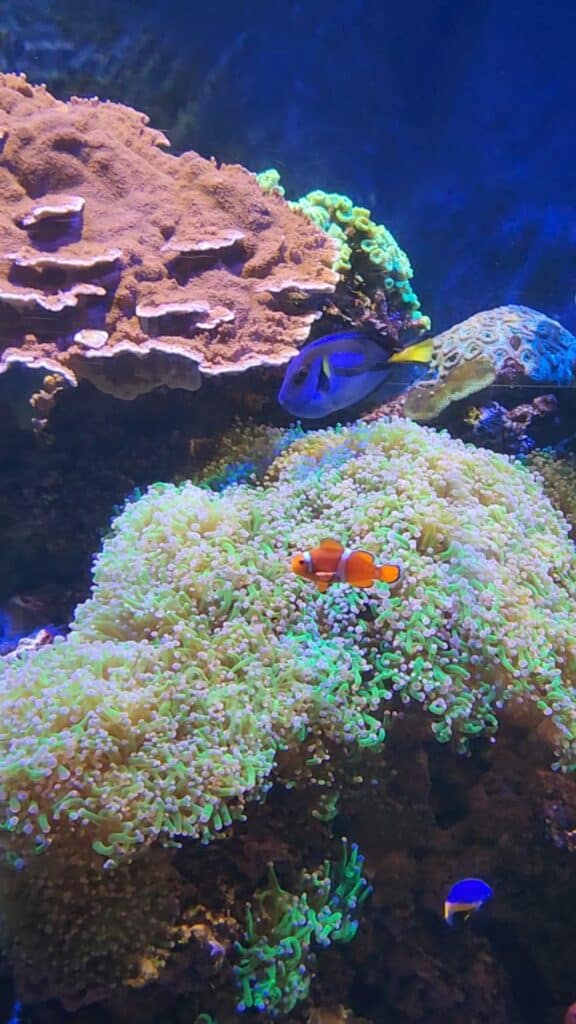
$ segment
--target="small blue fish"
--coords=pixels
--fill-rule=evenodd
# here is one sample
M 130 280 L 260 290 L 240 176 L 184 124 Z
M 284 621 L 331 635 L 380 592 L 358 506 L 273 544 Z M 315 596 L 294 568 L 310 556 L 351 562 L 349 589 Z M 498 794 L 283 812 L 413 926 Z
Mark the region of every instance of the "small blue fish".
M 454 914 L 463 914 L 466 921 L 475 911 L 480 909 L 493 895 L 493 891 L 489 885 L 479 878 L 465 878 L 454 884 L 447 895 L 444 905 L 443 915 L 446 922 L 451 926 Z
M 428 340 L 411 345 L 391 355 L 379 343 L 356 332 L 343 332 L 322 337 L 308 344 L 288 364 L 279 395 L 279 402 L 290 414 L 307 419 L 322 418 L 372 396 L 381 404 L 395 398 L 427 373 L 432 351 L 432 342 Z
M 22 1003 L 19 1001 L 14 1001 L 12 1008 L 12 1012 L 8 1024 L 21 1024 L 22 1018 Z

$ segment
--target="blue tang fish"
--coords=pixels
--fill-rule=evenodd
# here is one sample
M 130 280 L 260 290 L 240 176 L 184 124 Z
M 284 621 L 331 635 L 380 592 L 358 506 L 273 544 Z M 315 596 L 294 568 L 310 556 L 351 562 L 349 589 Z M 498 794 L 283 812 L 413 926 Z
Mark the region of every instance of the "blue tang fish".
M 379 343 L 356 332 L 344 332 L 325 336 L 309 343 L 288 364 L 279 395 L 279 401 L 283 408 L 292 415 L 306 419 L 322 418 L 372 396 L 381 404 L 396 397 L 427 373 L 432 351 L 432 342 L 428 340 L 415 343 L 391 355 Z
M 19 1001 L 14 1001 L 12 1008 L 12 1013 L 10 1018 L 7 1024 L 21 1024 L 22 1018 L 22 1003 Z
M 447 895 L 444 905 L 443 915 L 446 922 L 452 924 L 454 914 L 463 914 L 466 921 L 473 913 L 481 908 L 493 895 L 493 891 L 489 885 L 479 878 L 465 878 L 454 884 Z

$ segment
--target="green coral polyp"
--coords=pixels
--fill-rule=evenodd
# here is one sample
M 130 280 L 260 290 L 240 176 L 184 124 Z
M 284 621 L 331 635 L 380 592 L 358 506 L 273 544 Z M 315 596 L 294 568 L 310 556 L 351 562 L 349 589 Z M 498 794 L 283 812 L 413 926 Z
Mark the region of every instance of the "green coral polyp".
M 237 943 L 238 963 L 235 972 L 241 995 L 237 1008 L 240 1013 L 249 1010 L 265 1011 L 271 1016 L 288 1013 L 308 995 L 313 961 L 310 950 L 314 943 L 324 948 L 335 942 L 350 942 L 358 929 L 356 911 L 372 890 L 362 875 L 363 860 L 355 843 L 349 848 L 344 838 L 340 861 L 333 863 L 326 861 L 316 872 L 304 872 L 298 893 L 290 893 L 280 886 L 274 871 L 270 869 L 270 886 L 255 895 L 256 911 L 249 905 L 246 910 L 246 934 L 244 943 Z
M 355 205 L 349 197 L 336 193 L 328 193 L 317 189 L 288 204 L 293 208 L 301 210 L 306 216 L 338 242 L 339 251 L 333 267 L 341 275 L 383 273 L 382 285 L 391 298 L 395 298 L 410 313 L 420 330 L 430 329 L 430 319 L 421 315 L 419 301 L 410 284 L 413 272 L 409 259 L 392 234 L 385 226 L 376 224 L 372 219 L 370 210 Z M 263 190 L 285 196 L 285 191 L 280 182 L 280 174 L 274 169 L 268 169 L 256 175 Z

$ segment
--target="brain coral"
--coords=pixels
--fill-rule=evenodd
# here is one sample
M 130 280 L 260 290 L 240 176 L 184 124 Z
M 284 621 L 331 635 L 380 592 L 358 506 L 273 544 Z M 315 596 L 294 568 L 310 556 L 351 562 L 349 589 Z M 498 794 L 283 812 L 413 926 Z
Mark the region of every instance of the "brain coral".
M 160 384 L 196 390 L 202 376 L 284 363 L 294 355 L 339 279 L 333 268 L 336 243 L 276 194 L 264 195 L 253 175 L 239 166 L 220 165 L 191 151 L 175 157 L 163 151 L 168 139 L 148 127 L 146 116 L 122 105 L 91 99 L 55 100 L 43 86 L 31 86 L 22 75 L 0 74 L 0 373 L 15 362 L 61 374 L 72 385 L 81 377 L 120 397 L 131 398 Z
M 262 487 L 231 486 L 218 495 L 193 484 L 156 485 L 119 515 L 96 563 L 94 593 L 77 611 L 70 637 L 0 668 L 0 813 L 2 846 L 22 867 L 30 849 L 45 847 L 61 834 L 76 845 L 80 837 L 110 861 L 152 842 L 183 835 L 207 840 L 245 813 L 245 800 L 262 797 L 271 783 L 280 749 L 300 750 L 310 775 L 325 762 L 329 749 L 380 745 L 400 705 L 415 702 L 428 711 L 432 729 L 439 741 L 495 732 L 502 705 L 536 704 L 564 764 L 573 757 L 574 701 L 569 684 L 576 665 L 576 560 L 566 521 L 545 497 L 540 480 L 504 456 L 473 448 L 404 420 L 308 433 L 276 458 Z M 392 593 L 381 583 L 368 592 L 335 585 L 324 596 L 287 571 L 291 553 L 316 543 L 325 534 L 403 562 L 402 579 Z
M 497 381 L 501 383 L 541 383 L 563 385 L 573 382 L 576 360 L 576 338 L 558 322 L 528 307 L 509 305 L 478 313 L 435 337 L 431 362 L 434 379 L 425 381 L 412 388 L 407 397 L 404 408 L 405 414 L 423 423 L 435 419 L 450 403 L 469 396 Z

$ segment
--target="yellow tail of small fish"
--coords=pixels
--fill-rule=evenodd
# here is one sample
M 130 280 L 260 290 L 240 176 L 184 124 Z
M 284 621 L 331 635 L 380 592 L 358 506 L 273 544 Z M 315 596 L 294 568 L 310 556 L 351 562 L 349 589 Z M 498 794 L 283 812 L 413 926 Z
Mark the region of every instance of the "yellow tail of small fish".
M 429 363 L 431 359 L 433 348 L 433 339 L 427 339 L 409 346 L 391 356 L 388 361 L 394 363 L 410 362 Z

